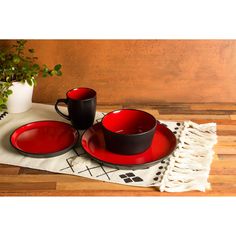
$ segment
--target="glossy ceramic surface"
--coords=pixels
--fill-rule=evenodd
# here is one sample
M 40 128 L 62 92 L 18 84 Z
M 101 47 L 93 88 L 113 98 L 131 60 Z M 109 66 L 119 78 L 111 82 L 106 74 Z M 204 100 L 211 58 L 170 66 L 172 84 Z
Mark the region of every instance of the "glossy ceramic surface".
M 23 154 L 28 156 L 39 157 L 49 157 L 59 155 L 64 153 L 73 147 L 76 143 L 79 135 L 77 131 L 70 125 L 66 123 L 57 121 L 39 121 L 37 122 L 33 122 L 22 126 L 16 129 L 12 134 L 10 138 L 10 141 L 13 147 Z
M 125 169 L 131 168 L 136 169 L 145 168 L 151 166 L 164 159 L 173 152 L 176 146 L 177 141 L 175 136 L 166 126 L 159 124 L 156 127 L 155 133 L 152 142 L 151 146 L 144 152 L 139 154 L 133 155 L 123 155 L 111 152 L 106 149 L 102 127 L 101 123 L 99 123 L 94 125 L 84 132 L 81 139 L 81 144 L 84 150 L 94 159 L 99 162 L 109 166 Z
M 87 100 L 91 99 L 96 96 L 96 92 L 92 89 L 88 88 L 81 87 L 83 88 L 77 88 L 69 90 L 66 95 L 67 95 L 67 98 L 75 100 Z
M 104 133 L 104 137 L 107 149 L 113 152 L 121 154 L 129 155 L 141 153 L 150 147 L 152 141 L 156 126 L 157 122 L 155 118 L 150 114 L 146 112 L 140 110 L 130 109 L 122 109 L 120 110 L 112 111 L 105 116 L 102 121 L 102 125 Z
M 58 99 L 55 105 L 55 108 L 56 112 L 64 118 L 71 121 L 72 125 L 77 129 L 83 130 L 88 128 L 93 124 L 95 116 L 96 110 L 96 93 L 97 92 L 92 89 L 88 88 L 76 88 L 68 91 L 66 95 L 67 99 Z M 60 111 L 58 107 L 59 103 L 64 103 L 67 105 L 68 111 L 68 115 L 65 114 Z
M 140 110 L 132 109 L 122 109 L 120 110 L 112 111 L 105 116 L 102 121 L 102 125 L 108 130 L 115 133 L 126 135 L 131 135 L 140 134 L 146 132 L 147 132 L 152 129 L 156 126 L 156 119 L 150 114 L 146 112 Z

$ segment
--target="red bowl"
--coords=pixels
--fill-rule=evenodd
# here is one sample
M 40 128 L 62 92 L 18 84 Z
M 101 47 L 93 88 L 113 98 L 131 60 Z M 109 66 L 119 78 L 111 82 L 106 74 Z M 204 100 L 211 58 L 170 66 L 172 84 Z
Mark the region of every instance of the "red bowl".
M 132 109 L 123 109 L 119 110 L 116 110 L 109 113 L 102 119 L 102 124 L 104 135 L 105 144 L 107 149 L 113 152 L 121 154 L 135 154 L 143 152 L 150 147 L 153 138 L 157 123 L 156 119 L 150 114 L 146 112 L 140 110 Z

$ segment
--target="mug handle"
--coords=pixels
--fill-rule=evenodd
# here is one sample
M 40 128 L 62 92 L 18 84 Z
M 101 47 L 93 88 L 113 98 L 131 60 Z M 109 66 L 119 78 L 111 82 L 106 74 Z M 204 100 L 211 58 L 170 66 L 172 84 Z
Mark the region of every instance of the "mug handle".
M 69 116 L 64 114 L 59 110 L 58 105 L 59 103 L 63 103 L 67 104 L 67 102 L 68 104 L 67 99 L 58 99 L 55 105 L 55 108 L 56 112 L 64 118 L 68 120 L 70 120 L 70 117 Z

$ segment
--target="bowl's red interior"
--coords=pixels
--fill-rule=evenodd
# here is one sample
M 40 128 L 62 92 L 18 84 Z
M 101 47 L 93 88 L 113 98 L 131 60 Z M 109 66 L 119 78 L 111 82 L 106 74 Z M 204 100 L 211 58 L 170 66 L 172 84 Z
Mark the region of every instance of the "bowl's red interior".
M 121 134 L 137 134 L 141 133 L 146 132 L 152 129 L 156 126 L 156 119 L 150 114 L 146 112 L 140 110 L 128 109 L 124 109 L 120 110 L 117 110 L 107 114 L 103 119 L 102 121 L 102 125 L 109 131 Z
M 96 96 L 96 92 L 93 90 L 89 88 L 75 88 L 77 89 L 73 89 L 69 91 L 68 90 L 67 97 L 74 100 L 81 100 L 88 99 L 92 98 Z

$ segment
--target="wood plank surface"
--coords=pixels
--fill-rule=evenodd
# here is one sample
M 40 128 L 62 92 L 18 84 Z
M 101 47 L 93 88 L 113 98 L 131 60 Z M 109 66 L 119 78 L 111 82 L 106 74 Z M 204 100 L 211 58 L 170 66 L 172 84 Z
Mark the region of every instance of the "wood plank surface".
M 185 120 L 192 120 L 199 123 L 213 122 L 217 123 L 218 142 L 215 148 L 216 153 L 214 157 L 209 178 L 211 185 L 211 189 L 205 192 L 193 191 L 182 193 L 160 193 L 156 188 L 152 187 L 147 188 L 141 187 L 133 187 L 124 185 L 108 183 L 75 176 L 51 173 L 47 171 L 36 170 L 7 165 L 0 165 L 0 196 L 236 196 L 236 121 L 234 115 L 236 105 L 232 104 L 168 104 L 164 104 L 143 106 L 139 105 L 125 104 L 127 105 L 98 106 L 98 110 L 107 112 L 124 107 L 131 107 L 145 110 L 153 114 L 158 119 Z M 215 111 L 220 111 L 217 115 Z M 178 110 L 184 113 L 176 112 Z

